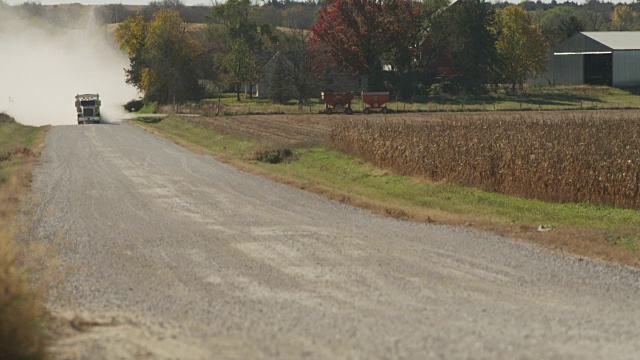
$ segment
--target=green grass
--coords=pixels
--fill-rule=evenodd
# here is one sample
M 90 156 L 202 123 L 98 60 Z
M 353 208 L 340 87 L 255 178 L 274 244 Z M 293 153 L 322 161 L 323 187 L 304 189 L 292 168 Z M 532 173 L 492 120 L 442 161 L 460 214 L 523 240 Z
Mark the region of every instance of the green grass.
M 607 239 L 609 242 L 615 246 L 621 247 L 629 251 L 635 252 L 640 250 L 640 235 L 632 233 L 626 233 L 628 234 L 616 235 L 609 235 Z
M 145 105 L 137 112 L 135 113 L 140 114 L 151 114 L 155 113 L 156 107 L 157 104 L 155 102 L 147 105 Z
M 476 96 L 432 96 L 428 102 L 400 103 L 392 102 L 389 107 L 395 110 L 420 111 L 468 111 L 475 110 L 482 111 L 505 110 L 556 110 L 636 108 L 640 108 L 640 99 L 637 95 L 639 89 L 622 89 L 603 86 L 556 86 L 552 87 L 526 88 L 524 92 L 513 93 L 508 90 L 502 90 L 492 94 Z
M 504 223 L 534 225 L 599 228 L 640 227 L 640 212 L 636 211 L 594 206 L 583 204 L 561 204 L 515 198 L 463 186 L 430 183 L 406 176 L 400 176 L 382 172 L 345 154 L 324 148 L 300 149 L 296 153 L 297 161 L 281 165 L 255 164 L 277 174 L 287 176 L 303 182 L 341 190 L 346 193 L 362 196 L 386 204 L 392 204 L 403 207 L 417 207 L 433 209 L 453 214 L 477 216 Z
M 497 93 L 475 96 L 468 95 L 464 96 L 435 95 L 430 97 L 425 101 L 396 101 L 392 99 L 387 104 L 388 108 L 394 111 L 419 112 L 493 111 L 508 110 L 553 110 L 608 109 L 640 108 L 640 89 L 636 88 L 621 89 L 603 86 L 586 86 L 527 87 L 524 92 L 513 93 L 509 90 L 501 89 Z M 312 99 L 310 104 L 301 108 L 297 106 L 297 101 L 292 99 L 287 104 L 274 104 L 271 100 L 259 99 L 250 99 L 241 93 L 241 101 L 236 101 L 235 94 L 222 94 L 215 98 L 203 100 L 202 104 L 217 104 L 219 100 L 225 107 L 224 114 L 229 115 L 276 113 L 294 114 L 303 113 L 314 113 L 323 112 L 324 104 L 320 97 Z M 356 111 L 361 111 L 363 104 L 357 92 L 352 103 L 352 108 Z
M 193 144 L 204 149 L 217 153 L 226 153 L 235 155 L 239 155 L 253 151 L 256 145 L 254 141 L 247 139 L 240 139 L 215 133 L 198 125 L 187 122 L 176 116 L 170 116 L 161 120 L 157 119 L 149 120 L 141 118 L 135 120 L 147 127 L 161 132 L 174 141 L 179 142 Z
M 307 105 L 299 106 L 297 100 L 292 99 L 283 104 L 274 103 L 272 100 L 266 99 L 249 98 L 245 95 L 241 93 L 241 100 L 237 102 L 235 94 L 227 93 L 221 94 L 214 98 L 202 100 L 199 104 L 206 106 L 214 106 L 220 103 L 223 107 L 221 115 L 239 115 L 262 114 L 301 114 L 318 113 L 323 111 L 325 107 L 321 99 L 311 99 Z M 195 104 L 184 104 L 178 106 L 178 112 L 184 112 Z
M 42 128 L 24 126 L 12 121 L 7 122 L 0 122 L 0 187 L 7 182 L 10 174 L 10 169 L 17 164 L 13 152 L 31 148 L 35 140 L 41 134 Z
M 0 113 L 0 282 L 2 289 L 0 293 L 0 359 L 46 359 L 46 348 L 49 338 L 46 328 L 45 317 L 44 294 L 35 289 L 32 283 L 32 269 L 26 265 L 24 259 L 33 256 L 30 252 L 21 248 L 25 242 L 19 244 L 14 240 L 18 229 L 14 219 L 18 216 L 20 199 L 27 191 L 32 168 L 35 164 L 32 149 L 40 143 L 43 129 L 20 125 L 4 114 Z
M 30 147 L 42 130 L 41 128 L 26 126 L 13 122 L 6 123 L 0 123 L 0 148 L 3 151 L 8 151 Z

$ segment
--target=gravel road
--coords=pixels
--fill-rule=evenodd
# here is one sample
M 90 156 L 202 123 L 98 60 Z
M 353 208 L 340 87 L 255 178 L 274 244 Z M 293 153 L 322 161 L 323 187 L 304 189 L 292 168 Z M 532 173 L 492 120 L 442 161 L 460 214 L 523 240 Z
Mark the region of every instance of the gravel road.
M 59 358 L 316 359 L 640 359 L 640 271 L 560 254 L 481 231 L 404 222 L 375 215 L 245 173 L 207 157 L 197 155 L 135 127 L 126 125 L 56 126 L 50 132 L 33 183 L 34 212 L 33 229 L 38 238 L 61 252 L 57 256 L 72 268 L 50 306 L 58 317 L 75 325 L 51 349 Z

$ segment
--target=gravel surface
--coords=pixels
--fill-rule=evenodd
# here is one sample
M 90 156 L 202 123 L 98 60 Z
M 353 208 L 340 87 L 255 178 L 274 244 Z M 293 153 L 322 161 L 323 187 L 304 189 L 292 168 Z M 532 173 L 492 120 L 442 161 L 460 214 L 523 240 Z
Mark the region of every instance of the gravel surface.
M 56 126 L 50 132 L 33 184 L 34 230 L 39 239 L 60 250 L 59 258 L 72 267 L 51 306 L 56 315 L 74 326 L 51 349 L 60 358 L 308 359 L 640 359 L 640 271 L 568 256 L 484 232 L 407 222 L 381 217 L 251 175 L 186 150 L 130 125 Z

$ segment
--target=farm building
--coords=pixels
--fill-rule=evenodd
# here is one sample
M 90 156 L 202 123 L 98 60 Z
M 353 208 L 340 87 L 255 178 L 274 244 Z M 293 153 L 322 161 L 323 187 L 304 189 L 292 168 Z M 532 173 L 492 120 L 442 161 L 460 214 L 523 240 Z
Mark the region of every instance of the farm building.
M 581 32 L 564 41 L 553 48 L 546 78 L 551 85 L 579 85 L 583 84 L 600 85 L 606 85 L 618 87 L 625 87 L 640 86 L 640 32 Z

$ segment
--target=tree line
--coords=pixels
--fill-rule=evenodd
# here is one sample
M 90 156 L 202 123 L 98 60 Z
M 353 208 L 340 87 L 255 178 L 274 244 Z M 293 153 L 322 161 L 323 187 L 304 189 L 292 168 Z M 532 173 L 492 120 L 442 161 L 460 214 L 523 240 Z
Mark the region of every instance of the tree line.
M 360 90 L 389 91 L 403 98 L 426 96 L 436 88 L 446 92 L 475 93 L 486 91 L 487 84 L 510 83 L 513 89 L 544 69 L 548 45 L 533 14 L 518 6 L 495 7 L 483 0 L 460 0 L 452 4 L 445 0 L 418 2 L 411 0 L 332 0 L 320 8 L 314 24 L 307 29 L 294 26 L 284 29 L 260 21 L 256 9 L 249 0 L 230 0 L 212 7 L 205 19 L 206 27 L 198 32 L 183 21 L 177 8 L 166 7 L 155 12 L 150 20 L 141 13 L 124 21 L 116 32 L 116 40 L 129 56 L 131 65 L 127 72 L 127 81 L 140 89 L 148 100 L 164 102 L 200 99 L 204 94 L 201 78 L 233 86 L 238 101 L 243 90 L 251 96 L 255 85 L 270 77 L 270 97 L 281 103 L 295 96 L 302 104 L 311 97 L 317 89 L 343 91 L 355 86 Z M 342 76 L 357 80 L 358 85 L 341 85 L 333 80 Z M 267 64 L 273 64 L 270 74 L 264 73 Z
M 144 93 L 146 100 L 162 102 L 197 100 L 203 98 L 212 83 L 220 90 L 234 90 L 238 99 L 244 90 L 251 96 L 258 85 L 269 82 L 273 101 L 284 102 L 293 97 L 303 103 L 322 90 L 356 90 L 389 91 L 402 98 L 425 97 L 440 93 L 475 94 L 489 91 L 500 84 L 509 84 L 512 90 L 522 88 L 526 80 L 544 71 L 549 48 L 580 31 L 635 30 L 639 28 L 636 3 L 618 5 L 591 0 L 584 4 L 526 1 L 518 5 L 506 3 L 490 3 L 484 0 L 460 0 L 452 3 L 448 0 L 333 0 L 301 3 L 273 0 L 257 5 L 248 0 L 232 0 L 211 6 L 185 6 L 178 0 L 167 0 L 143 6 L 107 5 L 94 7 L 96 18 L 105 23 L 121 22 L 116 34 L 117 44 L 129 55 L 130 65 L 125 78 Z M 56 20 L 55 8 L 32 3 L 11 6 L 30 16 L 46 16 Z M 68 14 L 83 5 L 65 5 Z M 0 6 L 9 6 L 0 0 Z

